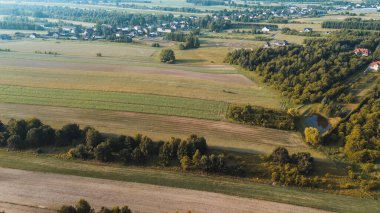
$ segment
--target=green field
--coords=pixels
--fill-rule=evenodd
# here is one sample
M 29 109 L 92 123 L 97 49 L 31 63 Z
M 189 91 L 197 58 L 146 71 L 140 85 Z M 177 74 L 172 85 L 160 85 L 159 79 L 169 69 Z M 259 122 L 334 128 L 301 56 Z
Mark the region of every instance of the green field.
M 0 94 L 1 102 L 10 103 L 18 103 L 36 105 L 59 106 L 77 108 L 100 109 L 124 111 L 150 113 L 154 114 L 171 115 L 208 119 L 215 120 L 219 120 L 223 118 L 226 112 L 228 105 L 222 102 L 176 97 L 131 93 L 110 92 L 81 90 L 70 90 L 24 87 L 0 85 Z
M 319 192 L 306 189 L 275 187 L 264 184 L 257 184 L 245 179 L 241 179 L 213 176 L 205 176 L 188 173 L 180 173 L 176 171 L 165 170 L 153 168 L 129 167 L 71 160 L 65 160 L 46 155 L 38 155 L 31 153 L 20 153 L 10 152 L 0 149 L 0 167 L 55 173 L 99 178 L 151 184 L 165 186 L 207 191 L 250 198 L 260 199 L 322 209 L 336 212 L 349 213 L 376 212 L 380 211 L 379 201 L 354 197 L 350 197 Z

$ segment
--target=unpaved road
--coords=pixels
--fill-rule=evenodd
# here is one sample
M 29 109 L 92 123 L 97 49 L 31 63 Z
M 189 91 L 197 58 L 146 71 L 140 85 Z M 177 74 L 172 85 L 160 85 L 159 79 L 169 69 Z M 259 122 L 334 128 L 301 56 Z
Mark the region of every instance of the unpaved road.
M 190 210 L 194 213 L 202 212 L 233 213 L 247 212 L 274 213 L 280 212 L 297 213 L 302 213 L 306 212 L 311 213 L 320 213 L 325 211 L 285 204 L 259 200 L 243 198 L 214 193 L 191 190 L 125 182 L 107 180 L 55 174 L 34 172 L 11 169 L 0 168 L 0 210 L 9 213 L 52 212 L 58 207 L 63 204 L 73 204 L 81 198 L 87 199 L 97 210 L 102 205 L 110 207 L 117 205 L 129 205 L 133 212 L 185 212 Z

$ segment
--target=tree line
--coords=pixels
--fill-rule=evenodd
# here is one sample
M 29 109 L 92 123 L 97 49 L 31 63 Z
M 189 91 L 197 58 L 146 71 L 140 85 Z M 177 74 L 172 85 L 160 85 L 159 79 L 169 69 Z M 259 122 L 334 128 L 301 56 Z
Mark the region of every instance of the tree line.
M 347 19 L 349 20 L 341 21 L 324 21 L 322 24 L 322 28 L 342 29 L 351 29 L 370 30 L 380 30 L 380 21 L 376 20 L 371 20 L 351 19 Z
M 268 109 L 258 107 L 254 107 L 250 105 L 243 106 L 245 107 L 237 106 L 231 106 L 227 113 L 227 117 L 235 121 L 236 121 L 256 126 L 260 126 L 270 128 L 280 129 L 287 130 L 295 130 L 296 128 L 295 121 L 295 117 L 291 115 L 284 112 Z
M 380 38 L 373 34 L 363 36 L 345 32 L 333 34 L 326 38 L 320 38 L 306 39 L 303 45 L 291 45 L 274 48 L 242 49 L 235 50 L 227 55 L 225 62 L 238 65 L 244 68 L 259 74 L 264 82 L 269 84 L 281 91 L 284 96 L 291 97 L 297 103 L 312 103 L 319 102 L 326 98 L 330 100 L 334 100 L 343 94 L 348 95 L 347 88 L 345 87 L 344 80 L 356 73 L 361 72 L 366 68 L 371 61 L 371 57 L 365 57 L 355 56 L 352 51 L 356 48 L 367 48 L 374 52 L 380 42 Z
M 194 35 L 191 31 L 189 34 L 187 34 L 180 32 L 173 32 L 165 35 L 165 39 L 168 40 L 173 41 L 184 42 L 180 44 L 179 45 L 179 49 L 181 50 L 197 48 L 200 46 L 200 42 L 198 36 Z
M 153 163 L 164 167 L 176 165 L 181 167 L 184 170 L 196 170 L 203 171 L 207 173 L 214 173 L 238 176 L 244 176 L 246 172 L 243 164 L 234 159 L 226 159 L 223 154 L 216 155 L 210 151 L 205 138 L 192 134 L 185 140 L 177 138 L 172 138 L 168 141 L 154 141 L 150 138 L 139 134 L 134 137 L 122 135 L 113 137 L 108 137 L 91 127 L 80 128 L 78 124 L 66 124 L 60 129 L 55 129 L 42 123 L 39 119 L 34 118 L 29 120 L 19 119 L 21 120 L 12 119 L 6 124 L 0 123 L 0 147 L 5 147 L 11 150 L 21 150 L 35 148 L 39 151 L 44 147 L 48 146 L 59 147 L 69 147 L 76 146 L 67 152 L 67 156 L 71 158 L 76 158 L 84 160 L 97 160 L 103 162 L 118 162 L 126 164 L 141 165 L 148 163 Z
M 95 209 L 91 207 L 91 205 L 86 200 L 82 199 L 80 199 L 74 206 L 72 205 L 65 205 L 61 206 L 57 213 L 95 213 Z M 132 213 L 132 211 L 128 206 L 118 207 L 120 206 L 116 206 L 110 209 L 106 207 L 101 207 L 101 209 L 96 213 Z

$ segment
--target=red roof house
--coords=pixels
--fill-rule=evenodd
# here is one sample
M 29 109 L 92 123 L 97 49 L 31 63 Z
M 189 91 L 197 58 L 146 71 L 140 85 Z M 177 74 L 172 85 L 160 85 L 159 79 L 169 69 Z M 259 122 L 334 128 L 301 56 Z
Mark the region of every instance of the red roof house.
M 364 56 L 369 56 L 371 53 L 371 51 L 365 48 L 356 48 L 354 51 L 355 55 Z
M 380 61 L 374 61 L 376 62 L 372 62 L 369 66 L 370 69 L 378 71 L 380 67 Z

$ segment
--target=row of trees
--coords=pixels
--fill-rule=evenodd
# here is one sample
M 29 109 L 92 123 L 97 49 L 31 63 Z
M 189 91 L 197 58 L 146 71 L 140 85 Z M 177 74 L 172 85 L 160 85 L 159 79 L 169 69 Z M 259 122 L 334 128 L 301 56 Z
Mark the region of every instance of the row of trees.
M 335 100 L 342 92 L 343 85 L 344 80 L 356 73 L 361 72 L 367 67 L 371 60 L 369 57 L 355 57 L 352 52 L 357 47 L 367 48 L 374 51 L 380 42 L 380 38 L 374 34 L 364 36 L 360 36 L 346 32 L 333 34 L 327 38 L 306 39 L 303 45 L 296 45 L 284 46 L 276 48 L 259 48 L 254 50 L 246 49 L 239 49 L 229 53 L 225 61 L 232 64 L 236 64 L 246 69 L 256 72 L 262 76 L 262 80 L 281 91 L 283 95 L 293 98 L 297 103 L 308 103 L 319 102 L 326 97 L 331 100 Z
M 345 29 L 351 29 L 370 30 L 380 30 L 380 22 L 376 20 L 357 20 L 349 19 L 351 20 L 339 21 L 324 21 L 322 24 L 322 28 Z
M 80 199 L 74 206 L 70 205 L 64 205 L 56 212 L 61 213 L 95 213 L 95 211 L 87 201 L 83 199 Z M 98 211 L 96 212 L 101 213 L 132 213 L 132 211 L 128 206 L 124 206 L 120 208 L 121 207 L 117 206 L 110 209 L 106 207 L 100 207 L 102 208 Z
M 194 135 L 190 135 L 185 141 L 178 138 L 171 138 L 168 142 L 158 141 L 154 141 L 150 138 L 139 134 L 134 137 L 121 135 L 117 137 L 106 137 L 94 128 L 90 127 L 86 127 L 82 129 L 76 124 L 68 124 L 56 130 L 47 125 L 45 125 L 39 120 L 34 118 L 29 120 L 19 120 L 11 119 L 6 125 L 0 122 L 0 147 L 6 147 L 11 150 L 19 150 L 33 148 L 39 148 L 47 146 L 76 146 L 67 152 L 68 157 L 86 160 L 90 160 L 94 159 L 103 162 L 120 162 L 127 164 L 141 165 L 150 162 L 164 167 L 175 165 L 180 166 L 184 170 L 200 170 L 206 172 L 242 176 L 246 175 L 242 164 L 233 159 L 227 160 L 223 154 L 216 155 L 209 152 L 208 146 L 205 138 Z
M 179 45 L 179 49 L 183 50 L 188 49 L 198 48 L 200 45 L 199 38 L 191 32 L 192 33 L 186 34 L 181 32 L 177 33 L 173 32 L 174 33 L 169 33 L 165 35 L 165 39 L 168 40 L 181 42 L 185 42 Z
M 289 130 L 295 130 L 296 126 L 295 125 L 295 116 L 291 115 L 284 112 L 256 107 L 252 107 L 251 104 L 243 107 L 237 106 L 231 106 L 227 113 L 227 117 L 236 121 L 252 125 L 278 129 Z

